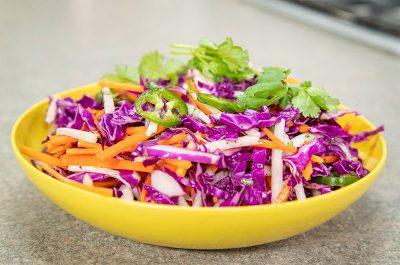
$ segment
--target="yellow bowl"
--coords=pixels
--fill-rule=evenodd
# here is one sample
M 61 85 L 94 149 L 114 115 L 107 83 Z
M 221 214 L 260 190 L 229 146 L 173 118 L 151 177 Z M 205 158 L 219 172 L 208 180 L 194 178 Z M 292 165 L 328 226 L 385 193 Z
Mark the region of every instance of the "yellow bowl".
M 27 110 L 16 122 L 13 128 L 11 138 L 14 153 L 24 172 L 36 186 L 40 190 L 53 202 L 74 216 L 95 227 L 127 238 L 151 244 L 170 247 L 194 249 L 217 249 L 245 247 L 262 244 L 287 238 L 311 229 L 327 221 L 343 211 L 363 195 L 374 181 L 384 165 L 386 158 L 386 146 L 382 135 L 373 137 L 368 141 L 357 145 L 367 168 L 371 171 L 367 176 L 353 184 L 330 193 L 300 201 L 294 201 L 276 205 L 251 206 L 223 208 L 194 208 L 149 204 L 133 201 L 128 201 L 115 198 L 108 198 L 65 184 L 46 175 L 34 167 L 27 158 L 20 153 L 19 148 L 24 144 L 39 150 L 43 147 L 41 143 L 48 133 L 49 128 L 44 122 L 47 100 L 43 100 Z M 374 129 L 373 125 L 363 117 L 351 115 L 347 115 L 340 120 L 344 123 L 351 122 L 354 132 Z M 93 94 L 99 91 L 98 85 L 89 85 L 58 93 L 59 98 L 69 96 L 76 99 L 80 97 L 85 93 Z

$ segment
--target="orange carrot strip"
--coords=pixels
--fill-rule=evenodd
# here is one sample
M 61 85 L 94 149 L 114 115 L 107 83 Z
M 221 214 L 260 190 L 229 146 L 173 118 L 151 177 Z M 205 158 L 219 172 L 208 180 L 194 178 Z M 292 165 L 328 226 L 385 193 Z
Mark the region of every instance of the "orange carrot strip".
M 316 155 L 312 155 L 311 157 L 311 161 L 315 163 L 321 164 L 324 163 L 324 159 Z
M 52 149 L 53 150 L 49 150 L 47 149 L 48 154 L 49 153 L 52 154 L 60 153 L 59 152 L 64 150 L 66 149 L 65 145 L 61 145 L 57 147 Z
M 311 175 L 313 172 L 313 170 L 311 160 L 310 160 L 302 171 L 302 173 L 304 177 L 306 180 L 310 180 L 311 179 Z
M 79 148 L 68 148 L 70 149 L 66 149 L 66 154 L 69 155 L 91 155 L 96 154 L 102 151 L 102 149 L 100 148 L 83 148 L 85 149 Z
M 126 130 L 126 134 L 129 135 L 135 134 L 138 133 L 144 134 L 146 132 L 147 128 L 144 126 L 139 126 L 137 127 L 127 127 Z
M 59 152 L 54 154 L 53 157 L 59 158 L 63 155 L 65 154 L 65 149 Z
M 299 85 L 300 83 L 297 79 L 290 77 L 288 77 L 283 80 L 287 83 L 285 84 L 295 85 Z
M 101 144 L 97 143 L 91 143 L 81 140 L 79 140 L 77 146 L 80 148 L 102 148 Z
M 123 140 L 113 145 L 99 153 L 96 154 L 96 157 L 101 160 L 105 160 L 113 157 L 124 151 L 126 149 L 130 147 L 135 146 L 140 142 L 142 142 L 152 137 L 154 135 L 150 136 L 147 136 L 143 133 L 138 133 L 127 137 Z
M 96 187 L 111 188 L 117 186 L 119 184 L 117 180 L 113 178 L 107 178 L 107 179 L 100 181 L 93 181 L 93 186 Z
M 288 200 L 289 197 L 291 192 L 291 188 L 288 185 L 288 180 L 286 180 L 280 192 L 274 202 L 275 203 L 282 203 Z
M 309 126 L 305 124 L 303 124 L 299 126 L 299 131 L 300 133 L 304 133 L 309 132 Z
M 143 187 L 142 189 L 140 199 L 140 201 L 145 202 L 147 194 L 147 189 L 146 191 Z M 149 185 L 151 185 L 151 175 L 149 174 L 146 179 L 144 183 L 144 184 Z
M 137 171 L 142 172 L 152 172 L 155 166 L 149 166 L 145 167 L 142 162 L 131 161 L 114 159 L 101 160 L 92 155 L 84 155 L 80 156 L 70 155 L 64 155 L 60 158 L 62 166 L 66 167 L 70 165 L 85 166 L 90 166 L 108 168 L 112 169 L 129 170 Z
M 271 176 L 268 176 L 267 174 L 266 178 L 266 182 L 267 190 L 270 190 L 272 186 L 271 182 L 272 180 L 271 181 Z
M 95 119 L 98 120 L 100 119 L 103 114 L 104 116 L 105 110 L 103 109 L 99 111 L 95 114 Z
M 181 142 L 186 139 L 187 135 L 184 133 L 180 133 L 178 134 L 177 134 L 168 139 L 166 139 L 158 141 L 158 144 L 167 145 L 176 144 L 174 143 Z
M 286 125 L 288 127 L 290 127 L 294 125 L 293 121 L 289 121 Z
M 113 197 L 113 190 L 111 189 L 99 187 L 95 187 L 89 186 L 73 180 L 71 180 L 63 176 L 55 170 L 49 166 L 45 164 L 43 164 L 39 166 L 44 170 L 50 174 L 55 178 L 60 181 L 67 184 L 89 191 L 105 196 L 109 197 Z
M 297 150 L 296 148 L 292 146 L 288 146 L 286 145 L 278 138 L 267 128 L 264 128 L 262 129 L 265 134 L 276 144 L 285 148 L 284 150 L 287 150 L 293 152 L 291 153 L 295 153 Z
M 209 165 L 209 167 L 212 171 L 214 174 L 218 169 L 219 168 L 215 165 L 211 165 L 213 164 Z
M 52 156 L 35 150 L 31 148 L 26 146 L 22 146 L 20 150 L 23 154 L 28 156 L 29 157 L 44 163 L 54 166 L 61 166 L 61 164 L 60 159 L 57 158 Z
M 193 92 L 193 93 L 198 94 L 199 92 L 193 80 L 194 79 L 188 78 L 185 82 L 188 86 Z
M 69 136 L 55 135 L 49 137 L 49 143 L 53 145 L 59 145 L 71 143 L 77 142 L 77 139 L 74 138 Z
M 143 86 L 139 85 L 123 83 L 114 82 L 112 81 L 100 80 L 99 82 L 99 86 L 104 87 L 108 87 L 116 90 L 120 92 L 123 91 L 127 91 L 125 90 L 136 92 L 143 92 L 144 90 Z
M 164 161 L 164 162 L 172 165 L 178 167 L 189 169 L 191 166 L 192 168 L 192 163 L 189 161 L 184 160 L 172 159 L 166 158 L 159 161 Z
M 212 199 L 214 204 L 217 203 L 218 199 L 216 196 L 212 196 L 214 197 Z
M 294 150 L 293 151 L 293 147 L 284 145 L 278 145 L 275 143 L 271 141 L 263 139 L 260 139 L 259 142 L 259 144 L 250 146 L 253 147 L 264 148 L 271 149 L 275 149 L 284 150 L 292 152 L 296 152 L 297 150 L 298 149 Z
M 351 124 L 348 123 L 347 122 L 343 128 L 344 131 L 349 132 L 350 131 L 352 127 Z
M 185 177 L 187 172 L 187 169 L 182 167 L 177 167 L 176 171 L 175 171 L 178 176 L 181 177 Z
M 139 96 L 135 94 L 127 93 L 125 93 L 124 96 L 131 101 L 135 102 Z
M 213 114 L 212 113 L 212 112 L 206 108 L 203 104 L 196 100 L 192 95 L 188 94 L 187 95 L 188 99 L 193 103 L 203 112 L 207 115 Z
M 326 163 L 332 163 L 336 162 L 339 158 L 338 156 L 332 155 L 324 155 L 326 156 L 321 156 L 321 157 L 325 162 Z

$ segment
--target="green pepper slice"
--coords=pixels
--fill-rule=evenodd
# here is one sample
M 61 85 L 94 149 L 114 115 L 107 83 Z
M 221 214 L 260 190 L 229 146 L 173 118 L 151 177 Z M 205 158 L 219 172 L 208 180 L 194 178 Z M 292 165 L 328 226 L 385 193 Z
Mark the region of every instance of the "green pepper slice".
M 240 109 L 236 102 L 217 96 L 211 94 L 199 93 L 197 96 L 198 101 L 204 104 L 206 104 L 215 108 L 221 111 L 232 112 L 238 112 L 241 110 Z
M 339 177 L 320 177 L 312 178 L 312 182 L 320 184 L 328 185 L 333 186 L 346 186 L 351 184 L 359 180 L 359 178 L 355 176 L 349 175 L 342 175 Z
M 165 88 L 158 88 L 158 87 L 142 93 L 136 101 L 135 106 L 136 112 L 144 118 L 155 123 L 166 127 L 170 127 L 175 126 L 180 124 L 181 122 L 179 118 L 183 115 L 188 114 L 188 109 L 186 103 L 178 96 L 170 90 Z M 165 103 L 166 109 L 164 106 Z

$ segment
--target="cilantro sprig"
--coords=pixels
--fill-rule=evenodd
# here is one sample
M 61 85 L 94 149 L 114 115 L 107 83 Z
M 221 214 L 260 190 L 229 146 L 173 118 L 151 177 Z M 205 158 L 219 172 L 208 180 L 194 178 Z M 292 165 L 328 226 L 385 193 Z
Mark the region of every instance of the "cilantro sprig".
M 141 59 L 140 63 L 138 67 L 131 67 L 127 65 L 115 65 L 115 73 L 107 73 L 102 76 L 102 79 L 112 81 L 123 83 L 133 83 L 137 84 L 140 83 L 140 75 L 145 78 L 149 78 L 153 81 L 156 81 L 162 79 L 170 80 L 171 84 L 176 84 L 178 79 L 178 75 L 184 68 L 183 63 L 175 59 L 171 58 L 167 59 L 157 51 L 153 51 L 144 55 Z
M 255 73 L 255 71 L 249 67 L 249 57 L 248 52 L 241 47 L 234 44 L 232 38 L 227 38 L 224 42 L 218 45 L 207 39 L 202 39 L 199 44 L 199 46 L 195 46 L 179 44 L 173 44 L 171 47 L 176 49 L 171 52 L 174 54 L 187 55 L 191 55 L 194 57 L 188 61 L 187 68 L 196 68 L 206 77 L 216 82 L 220 82 L 224 76 L 232 80 L 236 81 L 253 77 Z

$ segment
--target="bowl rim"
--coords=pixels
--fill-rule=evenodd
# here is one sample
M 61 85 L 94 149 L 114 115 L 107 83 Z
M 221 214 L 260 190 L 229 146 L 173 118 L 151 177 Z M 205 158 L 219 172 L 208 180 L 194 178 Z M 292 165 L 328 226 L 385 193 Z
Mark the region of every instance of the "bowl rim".
M 122 203 L 128 206 L 151 208 L 162 210 L 171 210 L 197 212 L 220 212 L 243 211 L 247 211 L 273 209 L 289 207 L 294 207 L 312 203 L 338 196 L 342 193 L 356 189 L 358 185 L 367 181 L 382 170 L 387 158 L 387 148 L 385 140 L 382 134 L 377 135 L 377 144 L 379 141 L 382 145 L 382 154 L 375 168 L 360 180 L 350 185 L 326 194 L 308 198 L 304 200 L 298 200 L 290 201 L 280 204 L 270 204 L 228 207 L 184 207 L 175 205 L 153 204 L 137 201 L 129 201 L 114 197 L 107 197 L 66 184 L 55 179 L 42 172 L 26 159 L 17 146 L 17 142 L 16 137 L 19 126 L 26 118 L 29 114 L 47 102 L 47 97 L 34 104 L 23 112 L 17 119 L 14 124 L 11 133 L 11 144 L 15 157 L 31 170 L 38 172 L 40 177 L 46 178 L 47 181 L 55 183 L 58 185 L 64 185 L 66 189 L 89 196 L 94 199 L 98 199 L 113 203 Z M 93 83 L 62 91 L 55 94 L 52 96 L 64 97 L 69 94 L 79 92 L 80 90 L 89 89 L 97 85 L 97 83 Z M 362 122 L 373 129 L 377 128 L 373 124 L 362 115 L 358 115 Z

